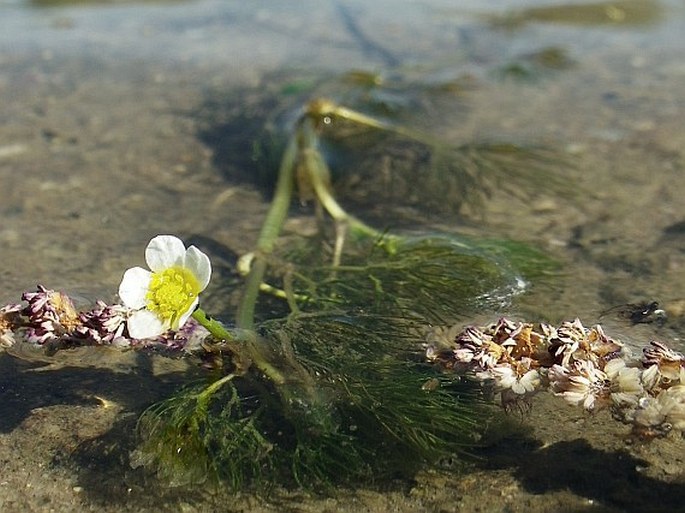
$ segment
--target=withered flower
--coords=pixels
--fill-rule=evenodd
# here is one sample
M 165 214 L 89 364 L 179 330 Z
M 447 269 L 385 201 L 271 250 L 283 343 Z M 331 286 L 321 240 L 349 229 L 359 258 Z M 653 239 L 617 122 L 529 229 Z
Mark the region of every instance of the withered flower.
M 46 343 L 60 338 L 73 332 L 81 323 L 79 316 L 70 299 L 66 294 L 48 289 L 39 284 L 36 292 L 25 292 L 21 298 L 29 304 L 21 312 L 27 318 L 26 327 L 26 338 L 30 342 L 42 345 Z
M 0 308 L 0 347 L 4 348 L 13 346 L 15 342 L 14 335 L 14 329 L 16 329 L 20 323 L 19 321 L 21 316 L 21 306 L 17 304 L 9 304 Z
M 581 405 L 587 410 L 592 410 L 609 398 L 610 390 L 610 384 L 607 374 L 595 366 L 591 360 L 579 360 L 566 367 L 556 364 L 551 367 L 548 372 L 548 378 L 551 386 L 556 395 L 563 397 L 569 403 L 575 405 Z

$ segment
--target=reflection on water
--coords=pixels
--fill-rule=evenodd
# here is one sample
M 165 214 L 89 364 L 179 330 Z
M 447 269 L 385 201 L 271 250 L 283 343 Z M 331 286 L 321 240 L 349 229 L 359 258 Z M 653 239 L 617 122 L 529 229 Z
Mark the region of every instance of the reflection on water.
M 341 193 L 355 213 L 377 224 L 509 238 L 538 247 L 564 263 L 565 276 L 553 285 L 536 284 L 509 315 L 554 321 L 580 316 L 587 326 L 601 317 L 609 333 L 636 349 L 651 339 L 663 339 L 682 349 L 685 334 L 683 224 L 683 124 L 685 17 L 682 2 L 654 0 L 564 4 L 466 1 L 456 10 L 451 2 L 301 2 L 296 6 L 265 0 L 247 4 L 205 0 L 194 2 L 112 2 L 92 8 L 73 2 L 56 9 L 27 9 L 28 2 L 2 2 L 1 46 L 13 50 L 0 56 L 0 99 L 4 105 L 0 130 L 0 245 L 3 305 L 38 283 L 111 300 L 123 270 L 139 262 L 141 246 L 155 233 L 175 233 L 200 245 L 220 264 L 207 296 L 207 309 L 231 315 L 240 278 L 233 272 L 236 256 L 252 249 L 270 189 L 257 186 L 272 179 L 281 137 L 304 104 L 314 96 L 328 96 L 340 104 L 431 135 L 443 145 L 474 151 L 447 155 L 442 162 L 470 170 L 452 181 L 423 173 L 436 153 L 399 137 L 385 138 L 339 121 L 325 126 L 330 142 L 325 150 Z M 121 505 L 143 504 L 150 512 L 166 498 L 148 496 L 139 474 L 126 472 L 118 443 L 132 445 L 132 425 L 141 408 L 168 392 L 150 372 L 140 379 L 135 361 L 111 372 L 114 360 L 101 353 L 39 373 L 25 355 L 14 361 L 3 355 L 2 410 L 6 410 L 0 456 L 7 464 L 0 496 L 29 511 L 41 499 L 59 507 L 79 500 L 74 487 L 86 487 L 87 498 L 114 512 L 103 497 L 117 497 Z M 362 496 L 372 511 L 398 510 L 505 507 L 526 502 L 532 511 L 548 511 L 554 504 L 581 511 L 590 499 L 611 508 L 638 510 L 654 499 L 655 488 L 675 512 L 681 497 L 672 483 L 682 478 L 682 441 L 671 438 L 626 447 L 621 429 L 605 414 L 589 418 L 541 400 L 523 414 L 529 438 L 504 438 L 485 458 L 478 483 L 452 471 L 443 476 L 418 474 L 412 493 L 341 491 L 340 511 L 355 511 Z M 539 474 L 530 468 L 549 468 L 551 460 L 562 469 L 581 468 L 589 461 L 599 474 L 624 476 L 600 486 L 579 475 Z M 504 143 L 510 148 L 545 149 L 532 160 L 496 160 L 479 150 Z M 294 205 L 289 236 L 311 233 L 310 209 Z M 667 316 L 652 323 L 639 315 L 656 300 Z M 315 500 L 291 497 L 291 507 L 322 507 Z M 36 498 L 24 492 L 27 483 L 49 495 Z M 484 178 L 483 169 L 499 173 L 497 180 L 464 182 Z M 116 402 L 117 416 L 94 396 Z M 31 469 L 50 467 L 47 478 L 39 479 Z M 480 192 L 480 202 L 464 202 L 469 191 Z M 200 512 L 207 501 L 183 506 Z M 254 511 L 276 511 L 261 503 Z M 75 456 L 65 455 L 63 447 L 75 448 Z

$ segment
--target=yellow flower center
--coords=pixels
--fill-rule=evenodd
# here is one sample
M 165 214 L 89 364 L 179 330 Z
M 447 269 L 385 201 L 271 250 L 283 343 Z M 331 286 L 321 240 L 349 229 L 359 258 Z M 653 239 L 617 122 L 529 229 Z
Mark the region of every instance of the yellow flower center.
M 183 313 L 187 312 L 200 292 L 200 284 L 192 272 L 183 267 L 177 266 L 152 274 L 149 289 L 146 295 L 147 309 L 159 316 L 164 322 L 169 321 L 172 329 L 178 329 L 179 319 Z

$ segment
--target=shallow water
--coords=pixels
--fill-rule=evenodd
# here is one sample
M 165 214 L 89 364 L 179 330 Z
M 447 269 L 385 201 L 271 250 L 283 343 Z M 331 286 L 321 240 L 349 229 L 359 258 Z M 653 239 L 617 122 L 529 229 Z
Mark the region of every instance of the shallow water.
M 379 89 L 390 108 L 401 109 L 403 121 L 456 144 L 490 142 L 540 145 L 571 165 L 551 165 L 564 188 L 540 178 L 535 185 L 510 178 L 478 207 L 447 213 L 406 205 L 403 226 L 509 237 L 538 246 L 564 263 L 564 278 L 534 288 L 507 315 L 555 321 L 579 316 L 589 326 L 609 308 L 631 302 L 658 300 L 670 315 L 665 324 L 631 324 L 613 313 L 600 318 L 609 333 L 636 348 L 656 337 L 684 350 L 685 220 L 683 167 L 685 88 L 685 5 L 678 1 L 629 1 L 551 9 L 543 2 L 450 2 L 444 1 L 306 2 L 84 2 L 50 8 L 0 0 L 0 253 L 2 257 L 0 302 L 12 302 L 38 282 L 88 300 L 112 299 L 124 268 L 142 263 L 142 248 L 155 233 L 173 233 L 208 250 L 218 272 L 206 299 L 206 310 L 229 314 L 225 299 L 235 257 L 251 249 L 267 206 L 265 191 L 251 180 L 250 139 L 269 107 L 287 115 L 300 107 L 311 85 L 343 102 L 351 85 L 342 77 L 351 70 L 379 75 L 389 87 Z M 385 491 L 356 489 L 326 499 L 287 493 L 272 502 L 170 492 L 148 494 L 136 476 L 123 470 L 116 453 L 137 411 L 174 386 L 177 368 L 166 362 L 78 354 L 61 367 L 35 372 L 36 362 L 3 357 L 0 454 L 6 466 L 0 481 L 0 509 L 11 511 L 163 511 L 171 504 L 185 511 L 251 510 L 256 511 L 613 511 L 676 510 L 682 501 L 683 441 L 673 438 L 629 446 L 622 438 L 627 431 L 602 413 L 590 417 L 542 396 L 523 417 L 519 435 L 499 445 L 468 475 L 429 471 Z M 385 212 L 360 199 L 358 209 L 378 223 L 395 223 L 400 209 Z M 310 211 L 302 208 L 286 229 L 292 234 L 307 227 Z M 568 471 L 580 465 L 607 479 L 602 485 Z M 220 138 L 231 136 L 230 154 Z M 234 119 L 245 123 L 243 140 Z

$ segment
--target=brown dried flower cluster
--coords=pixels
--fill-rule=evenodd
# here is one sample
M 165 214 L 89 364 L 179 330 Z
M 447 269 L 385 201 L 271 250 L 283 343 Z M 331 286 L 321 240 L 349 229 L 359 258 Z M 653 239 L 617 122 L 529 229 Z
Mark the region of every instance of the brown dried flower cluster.
M 159 346 L 173 350 L 190 350 L 199 346 L 210 333 L 192 319 L 178 330 L 169 330 L 159 336 L 147 339 L 136 339 L 131 337 L 127 330 L 126 322 L 132 310 L 121 304 L 109 305 L 99 300 L 91 309 L 79 312 L 74 306 L 72 300 L 64 293 L 38 285 L 36 291 L 26 292 L 21 296 L 26 305 L 11 304 L 0 307 L 0 347 L 10 347 L 20 340 L 54 350 L 75 346 L 98 345 L 111 345 L 124 348 Z
M 527 399 L 540 389 L 548 389 L 571 404 L 580 405 L 588 411 L 608 407 L 622 421 L 632 424 L 636 433 L 645 436 L 660 436 L 674 429 L 685 433 L 685 356 L 654 340 L 645 350 L 641 360 L 634 360 L 623 344 L 607 336 L 600 325 L 587 328 L 577 319 L 557 326 L 517 322 L 503 318 L 484 327 L 468 326 L 462 329 L 456 327 L 434 329 L 428 336 L 426 346 L 427 359 L 446 370 L 450 370 L 484 383 L 491 383 L 505 408 Z

